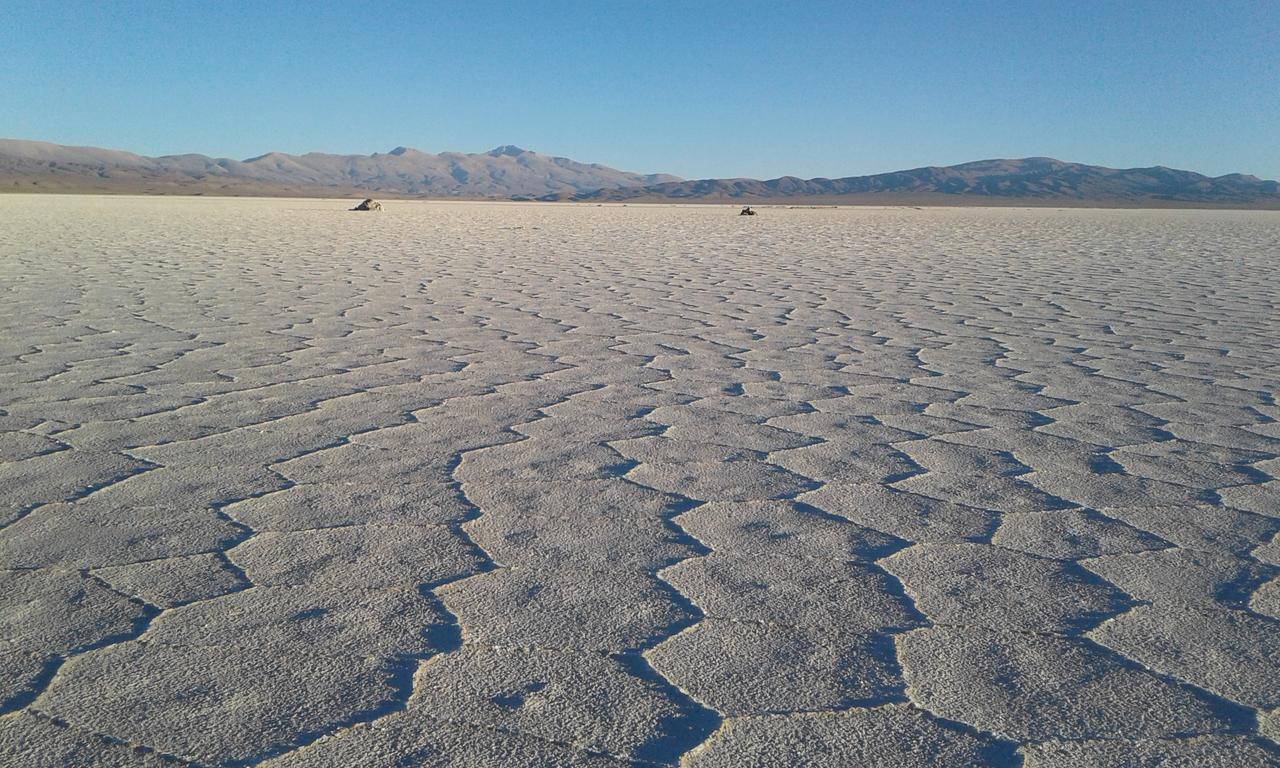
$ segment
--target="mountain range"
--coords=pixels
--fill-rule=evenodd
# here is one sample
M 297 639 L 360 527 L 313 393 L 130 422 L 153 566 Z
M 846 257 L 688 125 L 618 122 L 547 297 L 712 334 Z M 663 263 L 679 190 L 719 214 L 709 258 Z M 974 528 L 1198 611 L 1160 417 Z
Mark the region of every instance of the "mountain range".
M 927 167 L 866 176 L 804 179 L 789 176 L 763 181 L 748 179 L 716 179 L 664 182 L 643 186 L 595 190 L 574 195 L 577 200 L 695 199 L 701 201 L 738 201 L 812 199 L 873 201 L 879 198 L 941 202 L 967 200 L 988 204 L 998 200 L 1062 203 L 1083 202 L 1194 204 L 1251 207 L 1280 207 L 1280 184 L 1241 174 L 1210 177 L 1194 172 L 1163 167 L 1120 169 L 1066 162 L 1044 157 L 1035 158 L 984 160 L 946 167 Z
M 427 153 L 405 147 L 370 155 L 270 153 L 242 161 L 194 154 L 147 157 L 123 151 L 0 138 L 0 191 L 237 195 L 361 196 L 609 202 L 680 202 L 987 205 L 1004 204 L 1253 208 L 1280 209 L 1280 183 L 1238 173 L 1212 177 L 1189 171 L 1161 167 L 1120 169 L 1066 162 L 1044 157 L 985 160 L 944 167 L 926 167 L 867 176 L 804 179 L 788 176 L 763 181 L 743 178 L 688 180 L 666 174 L 638 174 L 507 146 L 476 154 Z
M 317 153 L 295 155 L 273 152 L 242 161 L 194 154 L 147 157 L 121 151 L 87 147 L 71 147 L 41 142 L 0 139 L 0 189 L 9 191 L 130 192 L 153 194 L 185 194 L 345 196 L 361 195 L 487 198 L 538 197 L 586 193 L 602 189 L 680 181 L 679 177 L 662 174 L 637 174 L 538 153 L 507 145 L 479 154 L 446 153 L 432 154 L 405 147 L 370 155 L 341 155 Z

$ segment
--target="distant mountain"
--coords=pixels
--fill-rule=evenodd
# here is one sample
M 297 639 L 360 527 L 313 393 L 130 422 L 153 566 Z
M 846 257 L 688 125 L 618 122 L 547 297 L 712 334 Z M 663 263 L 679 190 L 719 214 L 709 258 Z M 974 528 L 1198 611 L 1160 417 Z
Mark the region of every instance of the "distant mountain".
M 608 188 L 572 195 L 571 199 L 589 201 L 666 200 L 717 202 L 789 201 L 951 203 L 1039 202 L 1057 204 L 1197 205 L 1280 208 L 1280 184 L 1240 174 L 1210 177 L 1196 173 L 1162 167 L 1119 169 L 1065 162 L 1049 158 L 983 160 L 946 167 L 930 167 L 866 176 L 804 179 L 785 177 L 763 181 L 748 179 L 710 179 L 661 183 L 624 189 Z
M 637 174 L 538 153 L 508 145 L 480 154 L 443 153 L 431 154 L 400 146 L 386 154 L 352 155 L 270 153 L 242 161 L 194 154 L 148 157 L 121 151 L 84 147 L 71 147 L 41 142 L 0 139 L 0 191 L 85 191 L 190 194 L 267 194 L 420 196 L 478 198 L 510 198 L 581 194 L 601 189 L 679 181 L 679 177 L 662 174 Z
M 358 196 L 562 200 L 600 202 L 616 201 L 956 205 L 1049 205 L 1213 207 L 1280 209 L 1280 183 L 1240 174 L 1213 177 L 1165 167 L 1118 169 L 1064 162 L 1050 158 L 1000 159 L 844 178 L 710 179 L 685 181 L 667 174 L 638 174 L 541 154 L 509 145 L 478 154 L 447 153 L 431 154 L 401 146 L 385 154 L 355 155 L 269 153 L 242 161 L 194 154 L 146 157 L 122 151 L 0 139 L 0 191 L 241 195 Z

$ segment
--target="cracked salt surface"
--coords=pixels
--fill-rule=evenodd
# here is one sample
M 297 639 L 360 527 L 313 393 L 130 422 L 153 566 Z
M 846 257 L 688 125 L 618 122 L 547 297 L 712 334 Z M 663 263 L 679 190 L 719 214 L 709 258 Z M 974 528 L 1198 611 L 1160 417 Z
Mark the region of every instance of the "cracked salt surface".
M 598 207 L 390 202 L 381 217 L 348 216 L 341 201 L 6 196 L 0 208 L 0 765 L 29 766 L 707 766 L 1280 766 L 1280 478 L 1280 217 L 1241 212 L 929 209 L 765 210 L 749 221 L 717 207 Z

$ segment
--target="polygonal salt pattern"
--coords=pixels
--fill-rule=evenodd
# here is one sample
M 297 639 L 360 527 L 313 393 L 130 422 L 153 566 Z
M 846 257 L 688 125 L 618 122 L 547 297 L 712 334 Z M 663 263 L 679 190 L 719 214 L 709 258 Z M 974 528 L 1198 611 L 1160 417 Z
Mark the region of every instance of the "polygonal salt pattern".
M 964 768 L 1009 764 L 1009 746 L 936 720 L 913 708 L 897 705 L 837 712 L 731 718 L 711 739 L 690 755 L 686 765 L 698 768 L 733 768 L 745 766 L 803 765 L 818 768 L 840 768 L 844 766 L 883 766 L 887 768 L 910 768 L 923 765 L 943 765 Z
M 898 649 L 912 703 L 936 714 L 1012 740 L 1037 741 L 1055 739 L 1160 737 L 1224 731 L 1240 725 L 1244 711 L 1227 708 L 1207 696 L 1162 677 L 1086 641 L 1055 636 L 963 627 L 940 627 L 919 630 L 900 636 Z
M 335 202 L 5 196 L 0 213 L 0 624 L 0 763 L 22 765 L 326 767 L 691 765 L 1258 766 L 1280 764 L 1276 634 L 1280 556 L 1276 221 L 1269 213 L 765 208 L 749 223 L 718 207 L 480 205 L 389 202 L 378 217 L 359 217 Z
M 983 544 L 969 543 L 961 544 L 918 544 L 882 560 L 881 565 L 902 582 L 918 608 L 934 621 L 946 625 L 982 626 L 987 628 L 1068 634 L 1090 627 L 1130 605 L 1126 595 L 1075 565 Z

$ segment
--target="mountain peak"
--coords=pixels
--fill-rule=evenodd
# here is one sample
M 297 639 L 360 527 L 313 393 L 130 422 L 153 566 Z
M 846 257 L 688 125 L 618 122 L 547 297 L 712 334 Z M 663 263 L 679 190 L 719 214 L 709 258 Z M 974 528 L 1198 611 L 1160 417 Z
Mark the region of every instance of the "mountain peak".
M 524 154 L 527 150 L 514 145 L 505 145 L 494 148 L 485 154 L 495 157 L 504 156 L 516 156 Z
M 391 150 L 388 154 L 395 156 L 402 156 L 410 152 L 416 151 L 411 148 L 403 146 L 398 146 Z

